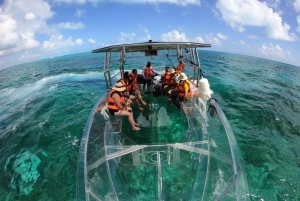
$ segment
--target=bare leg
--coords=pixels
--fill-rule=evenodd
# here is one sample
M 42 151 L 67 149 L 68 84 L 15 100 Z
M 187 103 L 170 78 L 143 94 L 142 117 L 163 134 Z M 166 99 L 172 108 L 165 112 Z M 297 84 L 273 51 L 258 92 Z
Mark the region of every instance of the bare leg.
M 136 99 L 136 103 L 137 103 L 139 111 L 140 110 L 144 110 L 141 106 L 138 99 Z
M 131 126 L 132 126 L 132 130 L 138 130 L 142 129 L 138 127 L 136 122 L 134 121 L 132 111 L 130 112 L 127 110 L 119 110 L 119 111 L 114 113 L 115 116 L 127 116 L 128 118 L 128 120 Z M 130 111 L 131 109 L 130 107 L 130 109 L 128 108 Z
M 143 100 L 141 95 L 140 90 L 136 89 L 135 94 L 137 98 L 141 104 L 146 105 L 147 103 Z

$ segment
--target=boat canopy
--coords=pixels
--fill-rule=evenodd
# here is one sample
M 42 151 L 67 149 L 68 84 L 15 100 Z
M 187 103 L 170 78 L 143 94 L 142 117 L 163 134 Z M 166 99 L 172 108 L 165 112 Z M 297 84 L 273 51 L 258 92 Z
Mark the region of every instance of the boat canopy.
M 152 50 L 152 51 L 159 50 L 175 50 L 181 48 L 196 48 L 211 47 L 211 45 L 209 44 L 190 42 L 156 42 L 148 41 L 150 42 L 138 43 L 127 44 L 115 45 L 109 46 L 98 49 L 92 51 L 92 53 L 112 52 L 118 52 L 123 51 L 123 48 L 125 48 L 125 52 L 146 52 Z
M 104 58 L 104 75 L 107 89 L 110 89 L 112 86 L 112 81 L 113 76 L 110 72 L 110 66 L 112 61 L 111 58 L 111 53 L 119 53 L 119 58 L 117 61 L 119 62 L 120 72 L 121 76 L 123 76 L 124 70 L 124 65 L 126 61 L 126 53 L 141 52 L 146 54 L 143 56 L 158 56 L 158 52 L 161 51 L 176 51 L 177 59 L 182 60 L 180 59 L 187 61 L 190 65 L 186 68 L 191 69 L 193 77 L 192 80 L 197 80 L 196 86 L 198 86 L 198 81 L 201 77 L 202 73 L 200 65 L 200 61 L 198 53 L 197 48 L 211 47 L 211 45 L 202 43 L 190 42 L 153 42 L 150 39 L 149 42 L 140 43 L 124 44 L 114 45 L 105 47 L 98 49 L 92 51 L 92 53 L 105 53 Z M 168 53 L 166 57 L 170 60 Z

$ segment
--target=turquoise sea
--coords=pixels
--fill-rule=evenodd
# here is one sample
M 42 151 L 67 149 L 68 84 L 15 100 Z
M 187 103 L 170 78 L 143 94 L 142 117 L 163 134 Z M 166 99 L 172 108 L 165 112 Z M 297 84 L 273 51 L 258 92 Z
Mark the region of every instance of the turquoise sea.
M 88 117 L 93 106 L 105 91 L 105 84 L 102 71 L 103 61 L 99 54 L 85 53 L 81 54 L 70 55 L 23 64 L 6 69 L 0 71 L 0 201 L 20 200 L 31 201 L 35 200 L 56 201 L 76 200 L 76 178 L 77 160 L 81 137 Z M 300 68 L 282 63 L 240 55 L 200 50 L 201 65 L 204 75 L 210 82 L 211 88 L 214 92 L 213 97 L 217 99 L 228 119 L 234 132 L 243 156 L 248 181 L 251 200 L 300 200 Z M 169 65 L 167 57 L 165 63 Z

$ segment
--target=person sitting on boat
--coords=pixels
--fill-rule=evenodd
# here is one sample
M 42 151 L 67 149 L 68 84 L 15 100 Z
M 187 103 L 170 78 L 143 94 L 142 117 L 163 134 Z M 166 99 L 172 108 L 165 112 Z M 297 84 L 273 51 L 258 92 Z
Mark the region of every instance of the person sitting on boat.
M 136 69 L 133 69 L 131 73 L 129 73 L 129 83 L 127 88 L 129 92 L 130 95 L 134 95 L 136 98 L 136 102 L 138 106 L 139 110 L 144 110 L 141 106 L 141 104 L 145 105 L 147 104 L 142 98 L 140 91 L 140 85 L 138 83 L 138 74 Z
M 170 68 L 168 67 L 166 67 L 165 71 L 162 75 L 162 88 L 164 89 L 169 86 L 171 77 L 170 70 Z M 165 95 L 165 90 L 164 93 Z
M 145 85 L 147 85 L 148 91 L 148 93 L 150 93 L 151 77 L 154 75 L 158 75 L 158 73 L 154 71 L 153 67 L 152 69 L 151 63 L 152 62 L 148 61 L 146 67 L 145 65 L 142 71 L 142 74 L 144 79 L 143 88 L 143 92 L 145 89 Z
M 176 88 L 177 92 L 177 96 L 176 99 L 173 100 L 173 104 L 174 104 L 180 112 L 181 108 L 180 102 L 184 103 L 186 101 L 190 99 L 190 95 L 191 95 L 189 82 L 187 76 L 183 73 L 181 73 L 178 79 L 179 79 L 179 82 Z
M 129 84 L 130 79 L 129 74 L 130 73 L 126 71 L 123 75 L 117 82 L 121 82 L 127 89 L 124 93 L 125 96 L 131 100 L 131 102 L 136 99 L 136 96 L 131 94 L 130 93 L 131 86 Z
M 164 90 L 166 95 L 167 95 L 169 99 L 168 98 L 168 102 L 170 105 L 177 96 L 175 89 L 176 89 L 176 85 L 178 77 L 174 68 L 171 68 L 169 72 L 170 72 L 170 76 L 169 85 L 165 86 Z
M 126 90 L 126 86 L 125 86 L 120 82 L 118 82 L 111 90 L 109 93 L 107 105 L 108 110 L 111 115 L 116 116 L 127 116 L 129 122 L 132 127 L 132 130 L 139 130 L 142 128 L 139 128 L 137 123 L 134 120 L 133 116 L 132 109 L 126 106 L 125 105 L 125 97 L 124 93 Z
M 185 64 L 186 65 L 181 58 L 179 61 L 178 67 L 177 65 L 176 73 L 178 74 L 182 73 L 185 68 Z

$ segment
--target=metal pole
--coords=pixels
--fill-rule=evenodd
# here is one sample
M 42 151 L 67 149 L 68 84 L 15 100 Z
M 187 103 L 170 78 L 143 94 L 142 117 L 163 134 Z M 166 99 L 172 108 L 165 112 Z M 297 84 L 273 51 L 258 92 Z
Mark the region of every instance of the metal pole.
M 197 82 L 196 86 L 199 87 L 199 80 L 201 75 L 202 77 L 202 72 L 200 64 L 200 61 L 197 49 L 195 46 L 196 56 L 196 60 L 197 58 L 196 64 L 198 64 L 198 73 Z

